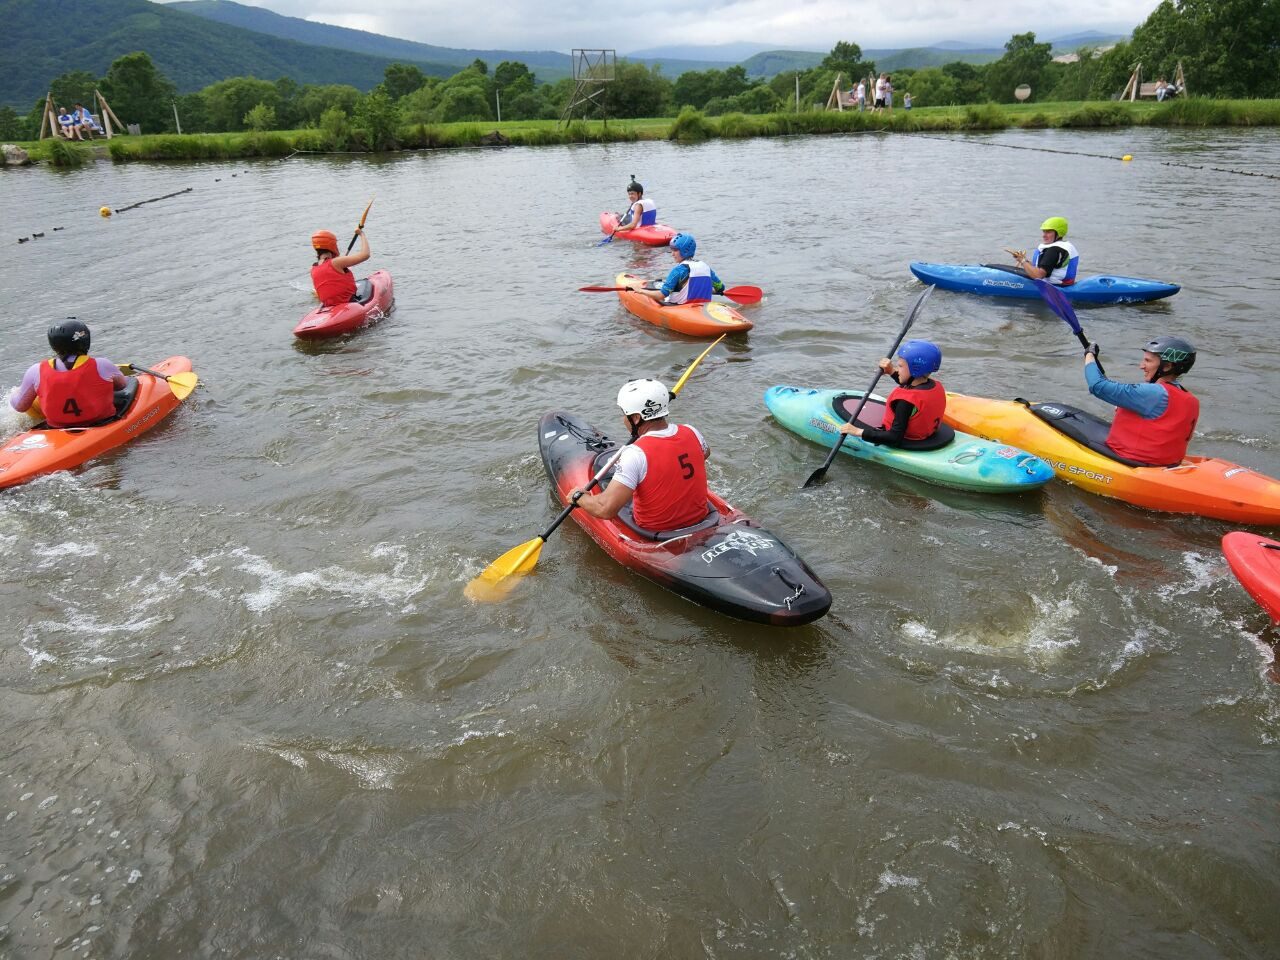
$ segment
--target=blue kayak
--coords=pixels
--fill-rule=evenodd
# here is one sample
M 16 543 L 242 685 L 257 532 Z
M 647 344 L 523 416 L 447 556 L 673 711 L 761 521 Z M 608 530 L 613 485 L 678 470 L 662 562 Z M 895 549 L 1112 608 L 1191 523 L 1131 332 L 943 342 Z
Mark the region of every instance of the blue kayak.
M 965 265 L 910 262 L 910 270 L 920 280 L 947 290 L 989 296 L 1039 300 L 1040 295 L 1032 280 L 1014 268 L 989 265 Z M 1178 285 L 1147 279 L 1107 275 L 1079 277 L 1074 284 L 1057 287 L 1070 301 L 1083 303 L 1108 304 L 1152 301 L 1174 295 L 1181 289 Z

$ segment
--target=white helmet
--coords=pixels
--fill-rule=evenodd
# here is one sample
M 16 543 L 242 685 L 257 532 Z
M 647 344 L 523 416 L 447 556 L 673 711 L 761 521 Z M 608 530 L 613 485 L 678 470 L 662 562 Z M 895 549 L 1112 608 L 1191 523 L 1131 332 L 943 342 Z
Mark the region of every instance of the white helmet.
M 639 414 L 644 421 L 663 419 L 667 417 L 670 394 L 662 383 L 652 378 L 628 381 L 618 392 L 617 404 L 625 415 Z

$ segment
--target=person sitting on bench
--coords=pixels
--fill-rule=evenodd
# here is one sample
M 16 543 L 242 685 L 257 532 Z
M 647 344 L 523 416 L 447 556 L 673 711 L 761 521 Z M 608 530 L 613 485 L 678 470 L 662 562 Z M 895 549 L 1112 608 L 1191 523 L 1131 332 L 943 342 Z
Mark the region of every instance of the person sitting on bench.
M 91 112 L 81 104 L 77 102 L 72 114 L 82 131 L 92 134 L 94 133 L 101 134 L 105 132 Z

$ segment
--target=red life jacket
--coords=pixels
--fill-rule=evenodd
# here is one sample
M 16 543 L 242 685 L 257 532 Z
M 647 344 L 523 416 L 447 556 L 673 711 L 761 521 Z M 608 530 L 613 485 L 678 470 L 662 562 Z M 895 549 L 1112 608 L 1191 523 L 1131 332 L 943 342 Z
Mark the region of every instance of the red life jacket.
M 1179 385 L 1161 382 L 1168 395 L 1168 404 L 1164 413 L 1153 419 L 1145 419 L 1136 413 L 1123 408 L 1118 408 L 1106 441 L 1107 445 L 1118 454 L 1127 459 L 1158 466 L 1177 464 L 1184 458 L 1198 419 L 1199 400 Z
M 113 383 L 100 377 L 96 362 L 90 356 L 80 356 L 69 371 L 56 368 L 56 359 L 51 358 L 41 370 L 37 393 L 41 409 L 50 427 L 73 427 L 90 425 L 115 416 Z
M 341 271 L 334 267 L 332 259 L 327 259 L 311 267 L 311 275 L 316 293 L 324 306 L 330 307 L 350 302 L 356 294 L 356 279 L 350 271 Z
M 634 492 L 632 503 L 634 521 L 642 528 L 659 531 L 668 531 L 695 524 L 707 516 L 707 484 L 703 449 L 696 433 L 687 425 L 678 425 L 675 434 L 669 437 L 656 437 L 651 434 L 642 435 L 635 443 L 645 454 L 647 465 L 645 477 Z
M 940 382 L 932 380 L 915 388 L 897 386 L 887 398 L 882 428 L 887 430 L 892 428 L 894 417 L 892 406 L 896 400 L 905 400 L 915 408 L 910 417 L 904 439 L 911 440 L 922 440 L 934 435 L 941 421 L 946 405 L 946 393 Z

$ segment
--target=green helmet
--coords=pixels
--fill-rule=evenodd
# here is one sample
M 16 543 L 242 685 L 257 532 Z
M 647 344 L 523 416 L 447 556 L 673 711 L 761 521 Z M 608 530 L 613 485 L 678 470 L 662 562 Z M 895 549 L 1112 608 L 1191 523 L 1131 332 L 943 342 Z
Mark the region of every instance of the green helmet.
M 1042 231 L 1047 230 L 1052 230 L 1056 232 L 1058 239 L 1062 239 L 1066 237 L 1068 230 L 1068 222 L 1066 218 L 1062 217 L 1050 217 L 1043 222 L 1040 228 Z

